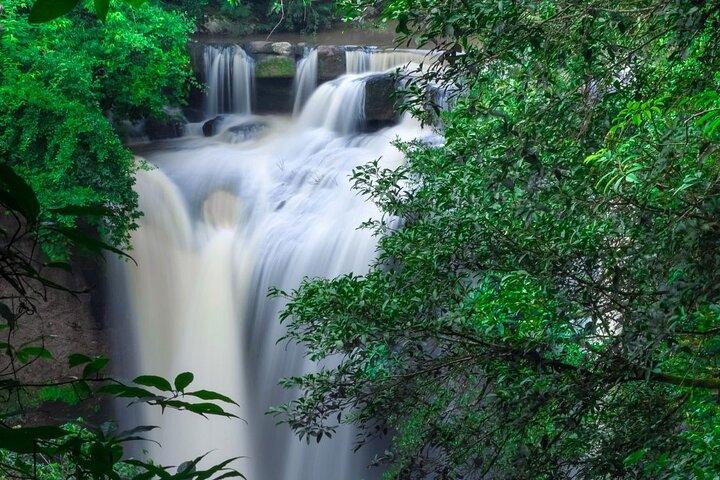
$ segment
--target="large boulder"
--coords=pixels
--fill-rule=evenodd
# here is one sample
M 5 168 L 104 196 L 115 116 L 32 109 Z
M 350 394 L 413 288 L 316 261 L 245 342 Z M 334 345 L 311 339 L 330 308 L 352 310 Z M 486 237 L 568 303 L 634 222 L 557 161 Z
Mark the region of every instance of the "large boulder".
M 192 123 L 197 123 L 203 121 L 205 118 L 205 112 L 201 108 L 197 108 L 188 106 L 182 108 L 182 113 L 186 121 Z
M 243 45 L 244 50 L 248 53 L 256 55 L 257 54 L 273 54 L 273 43 L 268 41 L 252 41 Z
M 300 58 L 304 56 L 306 48 L 308 48 L 312 46 L 312 45 L 306 42 L 302 42 L 295 44 L 293 47 L 293 52 L 295 56 Z
M 259 79 L 266 78 L 294 78 L 296 65 L 294 58 L 285 56 L 261 54 L 256 56 L 255 73 L 255 77 Z
M 326 45 L 322 45 L 317 48 L 318 54 L 318 80 L 322 82 L 334 79 L 346 73 L 346 64 L 345 51 L 343 47 Z
M 182 136 L 184 132 L 184 123 L 176 120 L 161 121 L 150 118 L 145 121 L 145 133 L 150 140 L 157 140 L 175 138 Z
M 367 122 L 391 122 L 397 119 L 397 112 L 395 98 L 396 89 L 397 85 L 394 76 L 387 74 L 381 74 L 370 77 L 365 84 L 365 117 Z
M 286 56 L 294 56 L 294 50 L 292 44 L 288 42 L 276 42 L 271 45 L 272 52 L 277 55 Z
M 186 122 L 180 109 L 166 107 L 164 110 L 165 117 L 161 119 L 156 119 L 151 117 L 146 119 L 144 123 L 144 127 L 145 133 L 150 140 L 156 140 L 180 137 L 184 134 L 184 130 Z
M 205 122 L 202 127 L 203 135 L 207 137 L 213 136 L 219 133 L 219 129 L 220 125 L 224 119 L 224 115 L 219 115 Z
M 256 120 L 252 120 L 230 127 L 224 132 L 223 136 L 226 141 L 230 143 L 240 143 L 254 139 L 260 136 L 268 129 L 268 124 L 264 122 Z

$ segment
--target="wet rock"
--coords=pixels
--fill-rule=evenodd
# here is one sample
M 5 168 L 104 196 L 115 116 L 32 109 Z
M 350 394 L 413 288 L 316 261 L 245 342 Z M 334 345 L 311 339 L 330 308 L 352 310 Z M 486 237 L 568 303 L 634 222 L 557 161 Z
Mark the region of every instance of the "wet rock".
M 267 55 L 261 54 L 256 57 L 255 71 L 255 75 L 257 79 L 266 78 L 294 78 L 296 65 L 294 58 L 284 56 L 272 55 Z
M 202 42 L 192 40 L 188 42 L 188 50 L 191 60 L 191 64 L 196 75 L 199 81 L 204 81 L 203 61 L 205 48 L 207 44 Z
M 184 123 L 182 120 L 174 118 L 170 118 L 166 120 L 159 120 L 150 118 L 145 121 L 145 133 L 150 140 L 156 140 L 174 138 L 182 136 L 184 132 Z
M 188 107 L 193 109 L 202 111 L 205 105 L 205 92 L 200 85 L 192 85 L 189 92 L 188 99 Z M 196 121 L 203 120 L 201 118 Z
M 305 49 L 311 47 L 312 45 L 308 43 L 304 42 L 301 42 L 294 45 L 294 55 L 299 58 L 303 57 L 305 53 Z
M 193 123 L 201 122 L 205 117 L 204 113 L 202 109 L 188 106 L 183 108 L 182 111 L 184 117 L 188 122 Z
M 219 133 L 219 127 L 221 123 L 224 119 L 224 116 L 219 115 L 207 121 L 203 124 L 202 129 L 204 136 L 209 137 L 215 135 Z
M 273 54 L 273 43 L 268 41 L 252 41 L 244 44 L 244 49 L 247 53 L 254 54 Z
M 344 48 L 338 46 L 322 45 L 317 48 L 318 54 L 318 81 L 325 81 L 334 79 L 346 73 L 346 65 L 345 52 Z
M 382 74 L 371 77 L 367 80 L 365 86 L 365 117 L 367 122 L 381 122 L 394 121 L 397 117 L 397 112 L 395 99 L 396 85 L 395 79 L 392 75 Z
M 268 127 L 267 123 L 259 121 L 249 121 L 230 127 L 224 134 L 225 140 L 231 143 L 241 143 L 258 137 L 266 131 Z
M 288 42 L 276 42 L 271 45 L 272 52 L 278 55 L 285 56 L 293 56 L 293 45 Z
M 256 78 L 255 83 L 255 102 L 253 106 L 253 112 L 260 114 L 280 114 L 292 112 L 293 99 L 292 95 L 293 91 L 293 77 L 266 77 L 264 78 Z

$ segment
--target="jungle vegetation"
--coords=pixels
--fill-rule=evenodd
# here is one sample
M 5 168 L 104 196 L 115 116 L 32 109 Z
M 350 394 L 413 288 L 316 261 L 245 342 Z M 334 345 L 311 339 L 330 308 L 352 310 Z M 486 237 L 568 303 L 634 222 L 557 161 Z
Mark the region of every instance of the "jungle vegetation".
M 274 292 L 289 299 L 281 320 L 288 326 L 287 340 L 302 344 L 313 360 L 332 358 L 336 367 L 282 382 L 301 391 L 299 399 L 272 411 L 302 438 L 321 441 L 346 422 L 362 427 L 358 448 L 380 436 L 388 441 L 387 451 L 377 459 L 389 479 L 714 479 L 720 475 L 720 273 L 720 169 L 718 153 L 720 130 L 720 3 L 700 0 L 340 0 L 336 12 L 348 20 L 372 16 L 397 24 L 398 43 L 438 49 L 443 61 L 418 76 L 410 87 L 404 106 L 430 123 L 439 115 L 444 145 L 400 144 L 408 161 L 394 171 L 368 164 L 354 173 L 356 190 L 378 204 L 385 215 L 364 224 L 379 235 L 379 259 L 368 275 L 308 280 L 292 292 Z M 28 24 L 32 1 L 6 0 L 0 16 L 0 200 L 13 226 L 1 229 L 0 272 L 14 290 L 0 301 L 2 329 L 11 333 L 21 320 L 31 318 L 33 297 L 44 288 L 63 288 L 47 282 L 41 269 L 66 266 L 55 261 L 40 265 L 16 246 L 18 237 L 45 244 L 56 257 L 72 245 L 97 252 L 123 248 L 139 212 L 131 188 L 134 163 L 114 131 L 119 122 L 163 113 L 165 106 L 181 103 L 190 78 L 184 44 L 194 26 L 181 5 L 100 0 L 88 5 L 75 0 L 37 1 L 34 21 L 51 23 Z M 176 473 L 145 463 L 121 464 L 121 444 L 143 431 L 120 433 L 83 426 L 11 427 L 6 416 L 0 417 L 0 466 L 6 476 L 37 477 L 44 458 L 59 458 L 68 477 L 203 478 L 240 472 L 199 470 L 192 461 Z M 199 413 L 225 415 L 226 396 L 194 392 L 202 407 L 193 407 L 187 372 L 170 381 L 147 375 L 123 384 L 103 374 L 107 360 L 79 355 L 66 360 L 78 370 L 79 393 L 124 396 Z M 15 348 L 7 341 L 5 359 L 13 365 L 52 355 L 37 344 Z M 425 93 L 427 85 L 451 82 L 449 109 L 441 111 Z M 2 371 L 0 393 L 6 400 L 29 388 Z M 98 229 L 109 242 L 85 235 L 78 218 Z
M 711 479 L 720 476 L 720 407 L 720 163 L 720 4 L 713 1 L 663 0 L 474 0 L 392 0 L 377 2 L 345 1 L 346 17 L 380 10 L 385 19 L 397 21 L 398 41 L 438 48 L 445 62 L 421 76 L 407 98 L 408 108 L 427 117 L 433 113 L 420 86 L 444 80 L 453 82 L 453 108 L 441 114 L 445 145 L 403 144 L 408 163 L 391 171 L 370 163 L 354 172 L 356 190 L 378 204 L 385 214 L 364 224 L 380 237 L 378 261 L 368 275 L 309 280 L 293 292 L 275 292 L 290 299 L 283 316 L 290 340 L 304 345 L 313 359 L 340 359 L 336 367 L 283 382 L 304 394 L 274 412 L 302 437 L 321 439 L 332 435 L 339 424 L 352 423 L 365 429 L 359 445 L 381 436 L 391 444 L 383 456 L 387 479 L 630 479 Z
M 124 256 L 129 233 L 140 213 L 132 186 L 137 165 L 118 134 L 120 124 L 148 117 L 164 117 L 166 107 L 183 103 L 191 76 L 186 44 L 193 27 L 185 16 L 163 9 L 160 5 L 118 4 L 108 13 L 108 2 L 96 2 L 93 9 L 77 8 L 67 17 L 59 18 L 80 2 L 36 2 L 9 0 L 0 5 L 0 335 L 0 478 L 85 479 L 195 479 L 243 477 L 232 465 L 234 458 L 209 466 L 202 456 L 173 467 L 126 457 L 125 446 L 146 441 L 156 427 L 142 424 L 120 432 L 115 422 L 86 422 L 81 419 L 62 424 L 27 422 L 27 413 L 45 399 L 61 400 L 72 405 L 94 399 L 110 398 L 205 416 L 233 417 L 233 400 L 217 392 L 192 388 L 194 374 L 182 371 L 172 380 L 153 375 L 141 375 L 130 381 L 121 381 L 109 375 L 109 358 L 76 352 L 63 359 L 47 348 L 44 336 L 29 339 L 22 331 L 48 320 L 38 316 L 39 308 L 53 290 L 75 295 L 82 293 L 54 280 L 60 271 L 72 272 L 71 256 L 83 255 L 95 258 L 108 254 Z M 71 374 L 59 378 L 27 374 L 40 362 L 64 363 Z

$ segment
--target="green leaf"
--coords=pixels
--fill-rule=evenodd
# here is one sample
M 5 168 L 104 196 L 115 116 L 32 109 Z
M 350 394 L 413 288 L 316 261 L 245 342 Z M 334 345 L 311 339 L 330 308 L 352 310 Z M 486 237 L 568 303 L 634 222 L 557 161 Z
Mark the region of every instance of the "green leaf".
M 101 370 L 109 363 L 109 359 L 104 357 L 97 357 L 87 364 L 83 370 L 83 377 L 86 378 L 93 375 Z
M 187 404 L 185 407 L 188 411 L 202 415 L 206 414 L 224 416 L 236 416 L 224 411 L 221 406 L 211 403 L 199 403 L 197 404 Z
M 633 452 L 624 459 L 624 464 L 627 466 L 631 466 L 635 464 L 641 460 L 647 453 L 647 449 L 643 448 Z
M 3 303 L 0 303 L 0 316 L 6 320 L 9 327 L 13 329 L 15 322 L 16 318 L 10 307 Z
M 85 355 L 75 353 L 77 354 L 71 354 L 68 358 L 69 367 L 72 368 L 84 364 L 91 362 L 92 360 L 91 358 Z
M 175 378 L 174 382 L 176 390 L 183 391 L 187 386 L 191 384 L 194 379 L 194 375 L 190 372 L 185 372 L 180 374 Z
M 233 470 L 225 473 L 219 476 L 214 478 L 214 480 L 219 480 L 227 478 L 238 478 L 247 479 L 244 475 L 239 472 Z
M 37 220 L 40 210 L 40 205 L 34 191 L 26 181 L 22 178 L 9 166 L 0 164 L 0 203 L 4 204 L 9 208 L 18 211 L 26 220 L 30 224 L 34 224 Z
M 156 388 L 163 391 L 173 391 L 172 385 L 164 378 L 159 376 L 151 375 L 145 375 L 137 377 L 132 381 L 137 384 Z
M 51 353 L 43 347 L 39 346 L 29 346 L 22 349 L 16 352 L 16 356 L 21 362 L 26 363 L 32 359 L 42 358 L 49 359 L 53 358 Z
M 128 4 L 135 8 L 142 6 L 148 0 L 125 0 Z
M 47 22 L 64 15 L 70 12 L 79 2 L 79 0 L 36 0 L 36 1 L 31 10 L 29 17 L 29 23 L 40 23 Z
M 74 405 L 78 404 L 81 398 L 73 387 L 73 385 L 66 385 L 64 386 L 53 386 L 41 388 L 38 392 L 38 398 L 44 402 L 61 402 L 70 405 Z
M 188 474 L 193 472 L 196 470 L 196 466 L 194 462 L 190 461 L 186 461 L 182 463 L 177 467 L 177 473 L 180 474 Z
M 77 395 L 81 398 L 87 398 L 92 396 L 92 391 L 87 382 L 83 381 L 77 381 L 76 383 L 72 384 Z
M 123 398 L 136 398 L 140 399 L 145 398 L 156 398 L 155 394 L 147 390 L 137 387 L 128 386 L 120 384 L 112 384 L 101 387 L 98 391 L 98 393 L 110 395 Z
M 203 400 L 215 400 L 233 404 L 238 405 L 237 403 L 230 398 L 226 396 L 216 392 L 207 390 L 197 390 L 199 391 L 190 392 L 185 395 L 193 396 L 199 398 Z

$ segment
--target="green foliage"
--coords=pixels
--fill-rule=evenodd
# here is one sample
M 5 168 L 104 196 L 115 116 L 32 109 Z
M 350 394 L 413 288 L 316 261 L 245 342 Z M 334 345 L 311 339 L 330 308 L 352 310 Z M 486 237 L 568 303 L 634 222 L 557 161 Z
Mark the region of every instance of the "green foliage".
M 293 0 L 289 1 L 275 0 L 270 4 L 270 13 L 280 16 L 280 20 L 284 29 L 291 31 L 296 31 L 310 33 L 329 28 L 338 20 L 333 2 L 326 0 Z
M 284 32 L 294 32 L 311 33 L 334 26 L 339 20 L 334 3 L 330 0 L 286 0 L 280 1 L 266 0 L 163 0 L 164 5 L 184 13 L 196 20 L 198 30 L 203 32 L 207 21 L 211 19 L 221 23 L 230 22 L 226 26 L 229 30 L 221 33 L 228 35 L 245 35 L 253 33 Z M 219 33 L 211 31 L 206 33 L 214 34 Z
M 115 131 L 113 123 L 150 116 L 163 118 L 165 106 L 183 103 L 191 72 L 185 44 L 192 27 L 184 18 L 149 4 L 133 10 L 121 3 L 112 9 L 103 24 L 78 7 L 71 16 L 40 25 L 29 24 L 27 19 L 30 2 L 23 0 L 5 1 L 0 20 L 0 159 L 30 181 L 46 211 L 67 206 L 105 205 L 116 213 L 104 221 L 90 220 L 91 224 L 115 244 L 123 244 L 138 215 L 136 195 L 132 190 L 136 165 L 130 153 L 122 144 Z M 67 215 L 63 225 L 72 226 L 74 215 Z M 53 253 L 62 253 L 62 244 Z
M 256 78 L 293 78 L 296 66 L 294 58 L 278 56 L 268 56 L 270 57 L 261 59 L 256 63 L 255 72 Z
M 710 479 L 720 475 L 716 453 L 720 423 L 717 392 L 720 387 L 720 165 L 718 156 L 720 119 L 720 14 L 714 2 L 658 1 L 437 1 L 391 0 L 381 5 L 385 19 L 398 21 L 399 40 L 435 45 L 443 52 L 443 61 L 417 78 L 418 93 L 433 82 L 453 80 L 459 93 L 454 109 L 442 115 L 446 145 L 433 147 L 418 143 L 401 145 L 408 163 L 391 171 L 373 163 L 355 171 L 355 187 L 378 204 L 385 216 L 364 225 L 381 235 L 378 262 L 367 276 L 306 281 L 290 298 L 283 315 L 289 338 L 303 345 L 312 359 L 332 359 L 334 367 L 283 382 L 301 392 L 300 398 L 273 411 L 303 437 L 320 439 L 332 435 L 340 422 L 362 425 L 369 438 L 393 431 L 386 478 L 584 478 Z M 350 14 L 376 8 L 377 2 L 345 4 Z M 420 93 L 409 107 L 423 113 L 427 100 Z

